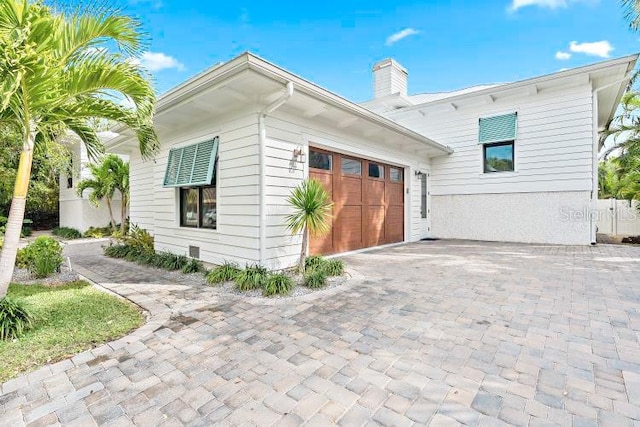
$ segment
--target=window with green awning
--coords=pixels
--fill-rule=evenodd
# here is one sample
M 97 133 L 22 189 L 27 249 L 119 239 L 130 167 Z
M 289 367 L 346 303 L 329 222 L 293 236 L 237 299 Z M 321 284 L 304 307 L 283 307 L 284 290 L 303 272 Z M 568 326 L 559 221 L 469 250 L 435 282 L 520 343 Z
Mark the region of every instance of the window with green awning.
M 479 121 L 479 143 L 483 144 L 508 141 L 512 141 L 516 139 L 517 123 L 517 113 L 511 113 L 492 117 L 480 118 Z

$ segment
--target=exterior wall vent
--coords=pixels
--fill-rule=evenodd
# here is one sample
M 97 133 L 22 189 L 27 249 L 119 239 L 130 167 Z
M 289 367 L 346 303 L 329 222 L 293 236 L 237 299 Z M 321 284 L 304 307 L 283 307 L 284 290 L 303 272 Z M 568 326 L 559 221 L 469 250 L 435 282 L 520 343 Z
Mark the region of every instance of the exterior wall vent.
M 196 259 L 199 259 L 200 257 L 200 248 L 196 246 L 189 246 L 189 257 Z

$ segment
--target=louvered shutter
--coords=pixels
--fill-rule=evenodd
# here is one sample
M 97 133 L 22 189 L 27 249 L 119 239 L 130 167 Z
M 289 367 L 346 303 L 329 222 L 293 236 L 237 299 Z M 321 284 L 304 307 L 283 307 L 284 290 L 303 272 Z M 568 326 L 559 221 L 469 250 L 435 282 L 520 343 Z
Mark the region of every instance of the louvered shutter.
M 479 143 L 483 144 L 497 142 L 510 141 L 515 140 L 516 136 L 517 122 L 517 112 L 508 114 L 479 119 Z
M 211 140 L 188 146 L 172 149 L 170 150 L 164 182 L 164 187 L 188 187 L 210 185 L 213 181 L 215 174 L 215 161 L 217 154 L 219 142 L 219 138 L 217 137 Z

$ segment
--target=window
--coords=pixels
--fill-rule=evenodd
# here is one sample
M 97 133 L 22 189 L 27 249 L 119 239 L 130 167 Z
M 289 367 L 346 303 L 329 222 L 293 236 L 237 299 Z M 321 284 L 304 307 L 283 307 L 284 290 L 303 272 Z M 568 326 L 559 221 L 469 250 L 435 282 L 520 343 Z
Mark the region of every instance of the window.
M 487 173 L 493 172 L 514 171 L 514 144 L 512 140 L 508 142 L 504 142 L 492 144 L 486 144 L 483 146 L 484 158 L 484 172 Z
M 427 203 L 427 198 L 428 194 L 427 189 L 427 175 L 426 173 L 422 173 L 420 174 L 421 184 L 421 218 L 427 218 L 427 211 L 428 208 Z
M 359 160 L 342 157 L 342 163 L 341 168 L 343 174 L 358 175 L 362 175 L 362 168 L 361 161 Z
M 67 187 L 65 188 L 69 189 L 73 188 L 73 158 L 71 158 L 69 164 L 69 168 L 67 174 L 68 172 L 67 179 Z
M 205 228 L 210 228 L 215 229 L 217 224 L 216 197 L 216 190 L 215 186 L 204 186 L 206 187 L 186 188 L 180 188 L 180 225 L 184 227 Z
M 215 183 L 215 173 L 217 166 L 218 137 L 211 140 L 196 144 L 170 150 L 164 182 L 164 187 L 179 187 L 180 225 L 184 227 L 205 228 L 215 229 L 217 225 L 217 195 Z
M 369 177 L 372 178 L 377 178 L 384 179 L 384 166 L 374 163 L 369 162 Z
M 517 126 L 517 113 L 512 113 L 479 119 L 479 143 L 483 145 L 483 169 L 484 173 L 511 171 L 515 171 L 514 152 L 514 142 L 516 138 Z
M 332 170 L 332 155 L 328 153 L 317 151 L 313 149 L 310 149 L 309 154 L 309 167 L 312 168 L 326 170 Z
M 390 167 L 389 172 L 390 177 L 390 181 L 395 182 L 403 182 L 403 170 L 398 168 Z

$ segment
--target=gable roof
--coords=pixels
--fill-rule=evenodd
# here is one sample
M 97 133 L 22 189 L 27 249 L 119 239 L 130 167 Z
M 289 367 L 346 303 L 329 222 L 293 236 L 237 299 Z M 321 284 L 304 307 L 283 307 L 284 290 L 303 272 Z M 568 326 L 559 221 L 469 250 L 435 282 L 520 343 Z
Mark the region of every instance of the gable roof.
M 156 120 L 161 120 L 160 116 L 209 90 L 214 90 L 219 87 L 248 71 L 259 74 L 283 85 L 289 82 L 293 82 L 296 93 L 305 95 L 333 108 L 344 112 L 367 123 L 374 124 L 423 146 L 434 155 L 452 153 L 451 149 L 370 110 L 284 69 L 249 52 L 246 52 L 225 63 L 218 64 L 194 76 L 163 94 L 159 97 L 156 107 Z M 120 144 L 128 137 L 126 129 L 120 125 L 112 131 L 124 134 L 120 138 L 116 138 L 110 143 L 111 148 Z

